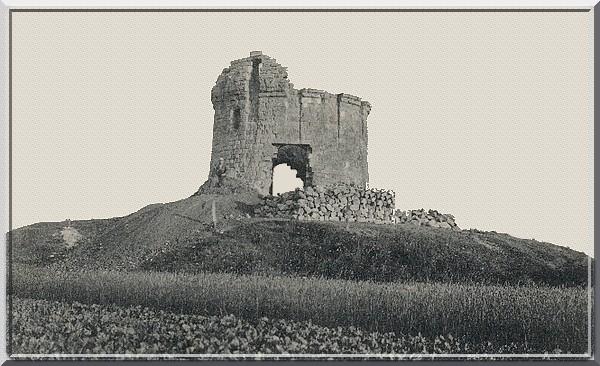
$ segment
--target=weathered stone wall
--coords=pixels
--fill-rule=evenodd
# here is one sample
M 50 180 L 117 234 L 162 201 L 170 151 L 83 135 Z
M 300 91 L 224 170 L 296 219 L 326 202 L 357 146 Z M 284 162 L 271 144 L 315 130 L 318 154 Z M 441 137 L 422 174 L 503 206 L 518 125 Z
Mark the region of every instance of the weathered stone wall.
M 299 189 L 276 196 L 265 196 L 263 205 L 258 207 L 255 212 L 256 216 L 289 218 L 303 220 L 334 221 L 388 223 L 394 223 L 395 219 L 393 214 L 395 195 L 393 191 L 360 188 L 353 185 L 338 184 L 333 186 L 324 187 L 318 186 L 308 188 L 304 191 Z
M 308 188 L 304 190 L 298 189 L 275 196 L 264 196 L 262 204 L 255 209 L 255 215 L 260 217 L 281 218 L 303 220 L 332 221 L 363 222 L 386 224 L 408 224 L 449 229 L 460 231 L 456 223 L 453 215 L 440 213 L 435 210 L 427 210 L 422 209 L 403 211 L 395 209 L 395 194 L 392 190 L 367 189 L 345 184 L 337 184 L 325 187 L 317 186 Z
M 269 194 L 272 182 L 273 158 L 277 155 L 278 147 L 273 144 L 301 144 L 310 145 L 309 163 L 311 171 L 311 184 L 323 186 L 339 183 L 351 183 L 364 188 L 368 180 L 367 151 L 367 118 L 371 108 L 369 103 L 357 97 L 346 94 L 334 94 L 314 89 L 295 89 L 287 78 L 287 70 L 273 59 L 258 52 L 253 52 L 250 57 L 234 61 L 225 69 L 218 78 L 211 97 L 214 110 L 213 140 L 210 177 L 214 176 L 213 168 L 220 158 L 224 158 L 230 177 L 246 182 L 263 194 Z

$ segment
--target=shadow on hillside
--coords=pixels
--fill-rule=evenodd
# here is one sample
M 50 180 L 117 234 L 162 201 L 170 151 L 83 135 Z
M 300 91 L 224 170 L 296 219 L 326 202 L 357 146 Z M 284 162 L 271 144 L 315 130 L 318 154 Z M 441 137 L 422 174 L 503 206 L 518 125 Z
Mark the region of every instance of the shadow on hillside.
M 235 201 L 236 209 L 242 213 L 245 214 L 253 215 L 255 211 L 256 208 L 262 204 L 258 203 L 260 204 L 249 204 L 245 202 L 239 201 Z
M 205 222 L 196 218 L 195 218 L 188 216 L 177 213 L 172 214 L 175 216 L 189 220 L 203 224 L 205 224 Z

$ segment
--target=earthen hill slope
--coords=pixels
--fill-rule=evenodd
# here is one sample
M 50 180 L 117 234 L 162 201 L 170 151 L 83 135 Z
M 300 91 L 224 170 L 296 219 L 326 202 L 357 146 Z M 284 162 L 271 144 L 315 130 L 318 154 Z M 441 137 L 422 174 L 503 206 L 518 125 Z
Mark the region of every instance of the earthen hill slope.
M 228 195 L 202 194 L 171 203 L 150 205 L 125 217 L 100 220 L 89 220 L 35 224 L 13 230 L 10 234 L 12 262 L 16 265 L 50 266 L 60 270 L 139 270 L 194 272 L 204 271 L 255 274 L 314 276 L 360 280 L 391 281 L 397 280 L 479 282 L 493 283 L 569 285 L 586 285 L 588 256 L 567 248 L 532 240 L 518 239 L 506 234 L 473 230 L 456 231 L 425 227 L 416 227 L 408 224 L 382 225 L 364 223 L 312 222 L 252 217 L 253 207 L 261 201 L 257 194 L 248 192 Z M 219 230 L 215 232 L 212 228 L 211 205 L 216 202 Z M 73 244 L 73 232 L 78 240 Z

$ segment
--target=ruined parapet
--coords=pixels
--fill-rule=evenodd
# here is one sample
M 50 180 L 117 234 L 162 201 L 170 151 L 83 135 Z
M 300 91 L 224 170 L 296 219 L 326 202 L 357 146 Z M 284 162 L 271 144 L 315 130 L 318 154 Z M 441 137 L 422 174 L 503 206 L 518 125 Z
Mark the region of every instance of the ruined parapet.
M 230 66 L 223 70 L 212 90 L 211 98 L 215 112 L 214 119 L 210 178 L 214 178 L 213 168 L 221 157 L 228 168 L 228 176 L 243 182 L 264 194 L 272 193 L 272 177 L 274 165 L 285 163 L 297 171 L 305 186 L 346 183 L 364 187 L 368 181 L 367 152 L 367 120 L 371 107 L 369 103 L 349 94 L 333 94 L 317 89 L 295 89 L 287 78 L 287 70 L 273 59 L 259 52 L 251 52 L 250 57 L 232 61 Z

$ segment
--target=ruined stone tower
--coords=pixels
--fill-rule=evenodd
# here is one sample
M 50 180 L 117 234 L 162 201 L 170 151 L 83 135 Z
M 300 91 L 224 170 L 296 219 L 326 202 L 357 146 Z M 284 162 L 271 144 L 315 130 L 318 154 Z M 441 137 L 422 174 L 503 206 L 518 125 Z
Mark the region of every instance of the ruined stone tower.
M 224 159 L 228 169 L 227 176 L 237 179 L 265 194 L 272 192 L 272 179 L 273 169 L 276 165 L 285 163 L 298 172 L 297 177 L 302 179 L 305 187 L 315 185 L 323 186 L 338 183 L 352 183 L 363 188 L 368 181 L 367 152 L 367 120 L 371 107 L 369 103 L 355 96 L 344 94 L 334 94 L 314 89 L 295 89 L 287 77 L 287 70 L 274 60 L 258 51 L 250 53 L 250 57 L 232 61 L 230 66 L 223 70 L 212 90 L 211 98 L 215 112 L 214 119 L 210 178 L 215 176 L 214 168 L 220 157 Z

